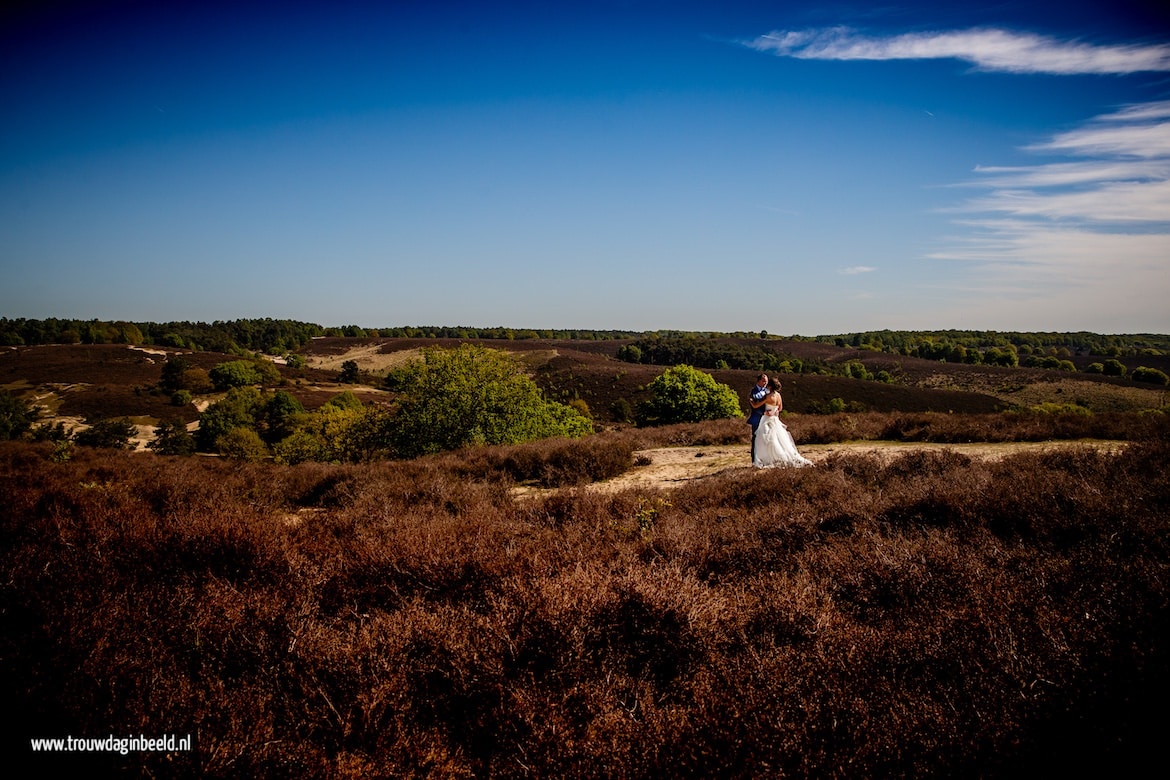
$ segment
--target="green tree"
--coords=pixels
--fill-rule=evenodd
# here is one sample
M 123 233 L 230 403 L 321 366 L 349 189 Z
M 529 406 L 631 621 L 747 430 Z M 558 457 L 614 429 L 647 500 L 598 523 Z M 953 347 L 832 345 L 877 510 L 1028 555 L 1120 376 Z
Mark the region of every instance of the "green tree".
M 265 402 L 258 390 L 250 386 L 230 389 L 223 399 L 207 408 L 200 416 L 196 439 L 198 450 L 205 452 L 215 452 L 217 440 L 235 428 L 240 427 L 254 429 L 258 419 L 262 419 Z
M 342 363 L 338 381 L 344 384 L 355 384 L 360 381 L 359 368 L 355 360 L 347 360 Z
M 628 344 L 620 347 L 617 352 L 617 358 L 625 362 L 634 363 L 640 363 L 642 359 L 642 351 L 636 344 Z
M 361 409 L 363 405 L 361 401 L 356 397 L 352 391 L 347 390 L 334 396 L 327 401 L 324 406 L 340 409 Z
M 296 419 L 297 429 L 275 444 L 273 450 L 277 462 L 291 464 L 309 461 L 338 462 L 360 462 L 388 456 L 392 418 L 382 405 L 344 407 L 326 403 L 316 413 L 299 415 Z
M 219 437 L 216 441 L 216 450 L 222 455 L 232 459 L 253 462 L 259 462 L 265 460 L 270 454 L 267 446 L 255 430 L 244 427 L 236 427 Z
M 1165 373 L 1157 369 L 1144 366 L 1139 366 L 1132 371 L 1130 377 L 1133 381 L 1147 382 L 1159 385 L 1167 385 L 1170 381 L 1170 377 Z
M 403 458 L 478 444 L 516 443 L 553 436 L 578 437 L 592 432 L 592 423 L 576 411 L 564 405 L 545 399 L 532 379 L 525 375 L 516 360 L 504 352 L 465 344 L 454 349 L 430 348 L 422 350 L 422 357 L 393 372 L 388 378 L 387 386 L 399 393 L 391 436 L 395 452 Z
M 242 387 L 247 385 L 272 384 L 279 381 L 280 375 L 271 362 L 261 359 L 257 360 L 238 360 L 221 363 L 212 368 L 209 373 L 216 390 L 224 390 L 235 387 Z
M 288 465 L 294 465 L 305 462 L 330 460 L 324 443 L 320 437 L 306 430 L 297 430 L 273 446 L 274 458 L 277 463 Z
M 700 421 L 740 416 L 742 412 L 737 395 L 733 389 L 694 367 L 684 364 L 669 368 L 650 383 L 652 398 L 640 405 L 638 419 L 639 425 L 650 425 Z
M 635 421 L 635 415 L 633 407 L 627 399 L 623 397 L 619 397 L 610 406 L 610 411 L 611 415 L 616 422 L 631 423 Z
M 194 394 L 203 394 L 212 392 L 215 388 L 208 371 L 198 367 L 191 367 L 182 372 L 181 387 L 189 391 Z
M 278 441 L 291 433 L 295 426 L 296 417 L 305 413 L 303 405 L 295 398 L 285 391 L 277 391 L 264 403 L 261 418 L 257 420 L 258 429 L 262 429 L 263 438 L 271 442 Z
M 6 390 L 0 390 L 0 440 L 17 439 L 30 429 L 37 416 L 37 411 L 25 401 Z
M 193 367 L 182 355 L 176 355 L 168 358 L 163 365 L 159 385 L 163 391 L 173 393 L 185 388 L 183 381 L 184 372 Z
M 137 427 L 126 418 L 108 418 L 97 420 L 84 430 L 77 432 L 73 438 L 76 443 L 83 446 L 122 449 L 130 448 L 129 440 L 137 433 Z
M 1103 374 L 1110 376 L 1124 376 L 1127 370 L 1124 364 L 1115 359 L 1110 359 L 1103 362 Z
M 164 455 L 177 455 L 186 456 L 194 453 L 196 446 L 194 437 L 187 429 L 185 424 L 178 420 L 163 420 L 154 430 L 155 438 L 147 444 L 148 448 Z

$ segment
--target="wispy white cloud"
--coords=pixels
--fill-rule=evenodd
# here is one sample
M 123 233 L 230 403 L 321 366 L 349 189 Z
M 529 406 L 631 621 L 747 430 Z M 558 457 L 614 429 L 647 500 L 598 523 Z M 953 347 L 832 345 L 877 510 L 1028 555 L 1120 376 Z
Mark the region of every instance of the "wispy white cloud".
M 1074 220 L 1083 225 L 1118 223 L 1148 223 L 1157 229 L 1170 225 L 1170 101 L 1133 106 L 1095 118 L 1082 127 L 1058 134 L 1047 140 L 1024 148 L 1035 153 L 1057 153 L 1082 159 L 1022 167 L 979 167 L 974 171 L 982 178 L 968 184 L 992 188 L 988 194 L 971 200 L 962 207 L 963 211 L 1006 214 L 1016 217 L 1040 217 L 1052 220 Z
M 837 273 L 844 275 L 855 275 L 873 272 L 877 270 L 875 267 L 859 265 L 840 269 Z
M 1089 162 L 1054 163 L 1033 167 L 1009 167 L 979 166 L 974 170 L 980 176 L 976 184 L 982 187 L 1046 187 L 1083 184 L 1098 182 L 1160 180 L 1170 177 L 1170 160 L 1160 161 L 1117 161 L 1096 160 Z
M 1117 74 L 1170 71 L 1170 45 L 1158 44 L 1099 45 L 1080 41 L 1064 41 L 1040 35 L 997 29 L 912 33 L 884 37 L 868 36 L 845 26 L 801 31 L 775 31 L 746 42 L 746 46 L 761 51 L 798 59 L 856 60 L 957 59 L 970 62 L 980 70 L 1018 73 L 1073 74 Z
M 1026 302 L 1039 316 L 1047 310 L 1069 312 L 1085 307 L 1085 316 L 1112 314 L 1118 319 L 1124 314 L 1164 328 L 1170 325 L 1164 301 L 1170 294 L 1170 102 L 1133 105 L 1026 148 L 1030 151 L 1082 158 L 1024 167 L 980 167 L 973 185 L 989 189 L 955 209 L 970 216 L 956 223 L 967 232 L 930 257 L 967 263 L 970 272 L 969 290 Z

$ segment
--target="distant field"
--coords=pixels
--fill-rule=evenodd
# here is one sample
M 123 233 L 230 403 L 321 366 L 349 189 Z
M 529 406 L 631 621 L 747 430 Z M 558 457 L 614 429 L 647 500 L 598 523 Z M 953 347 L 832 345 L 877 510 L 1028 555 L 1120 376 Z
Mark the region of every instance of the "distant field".
M 1098 412 L 1123 412 L 1165 406 L 1167 392 L 1121 379 L 1046 370 L 951 364 L 840 347 L 817 342 L 773 340 L 768 346 L 806 361 L 818 361 L 827 366 L 857 360 L 873 372 L 888 371 L 895 379 L 889 383 L 810 373 L 781 374 L 787 411 L 805 414 L 821 409 L 834 398 L 854 410 L 915 412 L 988 413 L 1016 406 L 1031 406 L 1043 403 L 1077 404 Z M 192 365 L 207 369 L 239 355 L 117 345 L 53 345 L 0 349 L 0 386 L 41 405 L 47 422 L 61 421 L 72 427 L 97 417 L 133 417 L 145 427 L 168 418 L 191 424 L 215 395 L 207 395 L 182 408 L 156 390 L 167 355 L 180 355 Z M 648 396 L 645 386 L 666 366 L 633 364 L 616 359 L 623 340 L 487 339 L 474 342 L 514 353 L 550 398 L 565 402 L 578 398 L 586 403 L 597 424 L 613 425 L 615 404 L 635 405 Z M 299 370 L 278 364 L 284 389 L 311 410 L 347 388 L 367 400 L 387 400 L 379 385 L 388 371 L 419 355 L 420 348 L 455 345 L 466 340 L 429 338 L 317 338 L 299 350 L 307 365 Z M 710 373 L 745 397 L 757 371 L 711 368 Z M 340 385 L 336 379 L 343 363 L 353 360 L 363 376 L 360 385 Z

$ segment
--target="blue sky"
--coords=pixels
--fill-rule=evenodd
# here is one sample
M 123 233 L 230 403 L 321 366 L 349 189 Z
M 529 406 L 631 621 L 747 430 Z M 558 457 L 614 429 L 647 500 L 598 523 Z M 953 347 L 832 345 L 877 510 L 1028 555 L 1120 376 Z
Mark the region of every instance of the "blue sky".
M 878 329 L 1088 330 L 1111 333 L 1170 331 L 1170 15 L 1144 2 L 719 2 L 570 1 L 559 3 L 28 3 L 0 17 L 0 316 L 155 320 L 279 317 L 339 326 L 453 325 L 549 328 L 740 330 L 809 335 Z

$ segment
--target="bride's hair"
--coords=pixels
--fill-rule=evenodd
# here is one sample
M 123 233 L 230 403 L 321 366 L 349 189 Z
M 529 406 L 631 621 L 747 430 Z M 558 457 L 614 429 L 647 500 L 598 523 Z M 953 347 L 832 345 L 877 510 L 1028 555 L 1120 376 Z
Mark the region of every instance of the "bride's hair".
M 768 383 L 769 389 L 775 392 L 780 392 L 782 388 L 780 381 L 774 378 L 771 378 Z

